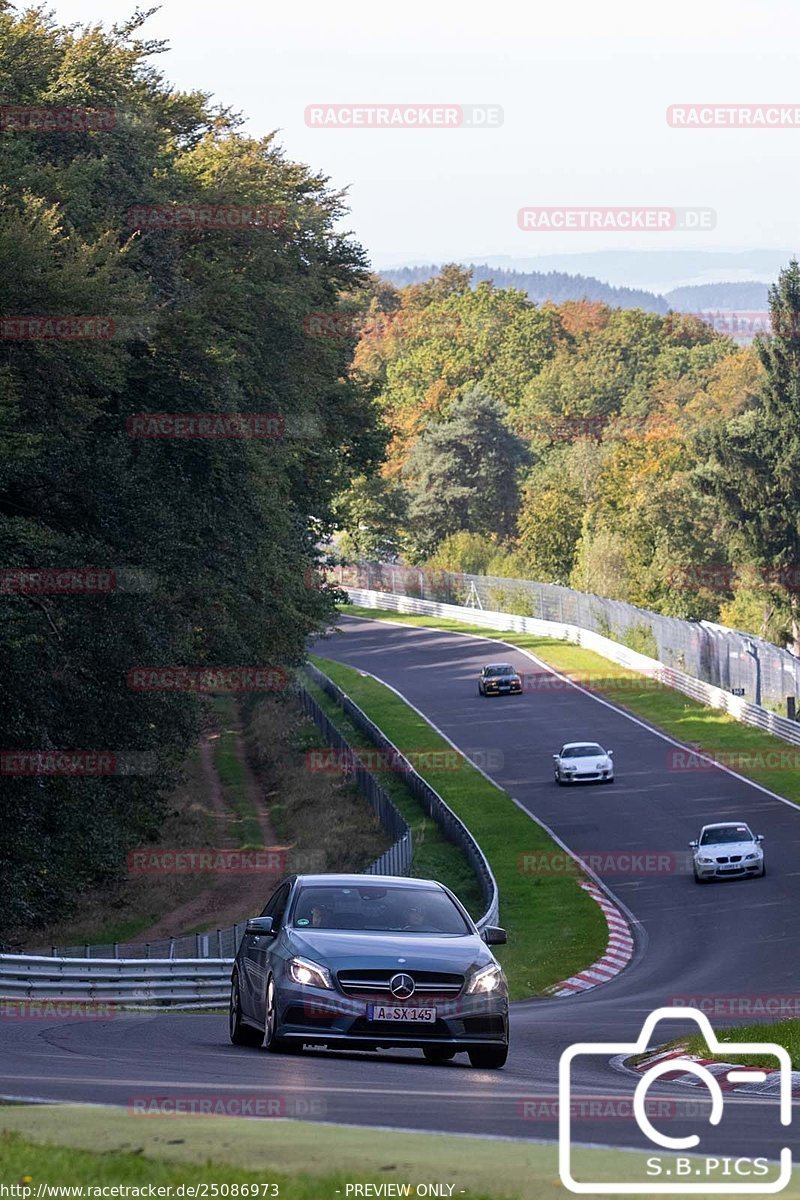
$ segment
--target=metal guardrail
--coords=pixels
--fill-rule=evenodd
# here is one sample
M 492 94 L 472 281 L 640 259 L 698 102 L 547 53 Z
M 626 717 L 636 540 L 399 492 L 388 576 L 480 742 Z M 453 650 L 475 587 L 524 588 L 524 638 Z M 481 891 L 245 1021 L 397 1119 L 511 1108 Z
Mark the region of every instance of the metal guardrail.
M 497 884 L 485 855 L 469 830 L 442 798 L 418 773 L 395 745 L 371 719 L 339 688 L 326 676 L 311 665 L 306 666 L 307 675 L 334 700 L 358 727 L 362 729 L 379 748 L 390 753 L 400 776 L 431 818 L 437 823 L 447 839 L 459 846 L 472 867 L 479 881 L 487 908 L 476 923 L 479 928 L 497 923 L 499 918 L 499 902 Z
M 4 1006 L 37 1004 L 82 1002 L 130 1007 L 217 1007 L 228 1002 L 231 965 L 245 928 L 243 922 L 228 929 L 155 943 L 93 947 L 94 955 L 66 954 L 47 956 L 0 954 L 0 1013 Z M 313 667 L 308 668 L 309 675 L 378 746 L 391 752 L 406 783 L 451 840 L 459 844 L 478 875 L 488 906 L 478 926 L 498 922 L 497 886 L 486 859 L 474 838 L 441 797 L 425 782 L 382 732 L 333 682 Z M 370 802 L 384 829 L 396 838 L 392 846 L 370 865 L 365 874 L 407 874 L 414 854 L 411 830 L 387 793 L 358 760 L 358 756 L 313 697 L 302 687 L 299 696 L 305 712 L 316 723 L 329 745 L 346 752 L 356 784 Z M 187 945 L 196 952 L 193 957 L 176 957 L 176 948 Z M 164 957 L 151 957 L 162 945 L 168 949 Z M 211 949 L 217 950 L 216 957 L 208 957 Z
M 353 588 L 345 588 L 352 602 L 358 606 L 445 617 L 496 630 L 530 633 L 566 641 L 583 646 L 618 664 L 643 673 L 688 696 L 712 707 L 723 710 L 737 720 L 759 728 L 793 745 L 800 746 L 800 724 L 747 701 L 724 690 L 631 649 L 591 630 L 564 623 L 494 611 L 423 600 L 393 593 Z
M 0 955 L 0 1015 L 4 1008 L 14 1011 L 13 1005 L 32 1000 L 57 1002 L 144 1006 L 163 1005 L 208 1006 L 226 1004 L 229 996 L 231 959 L 118 960 L 83 958 L 58 958 L 24 955 Z
M 346 589 L 350 587 L 465 607 L 472 602 L 486 609 L 538 619 L 553 624 L 576 627 L 639 650 L 673 670 L 733 694 L 737 692 L 756 706 L 768 706 L 785 713 L 787 697 L 796 697 L 800 709 L 800 658 L 762 638 L 711 622 L 668 616 L 627 603 L 553 584 L 529 580 L 476 575 L 400 565 L 363 562 L 355 565 L 326 568 L 329 579 Z M 713 580 L 715 571 L 705 572 Z

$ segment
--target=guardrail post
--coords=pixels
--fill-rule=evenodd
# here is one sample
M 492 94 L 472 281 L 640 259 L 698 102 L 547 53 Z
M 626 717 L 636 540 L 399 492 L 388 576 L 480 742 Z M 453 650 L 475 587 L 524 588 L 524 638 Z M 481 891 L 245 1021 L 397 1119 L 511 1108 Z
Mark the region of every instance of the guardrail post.
M 171 936 L 170 940 L 169 955 L 170 960 L 173 960 L 175 956 L 175 938 Z
M 57 947 L 53 946 L 51 948 L 51 957 L 55 958 L 57 955 L 56 950 L 57 952 Z
M 84 943 L 84 955 L 85 959 L 90 957 L 89 950 L 89 945 L 88 943 Z
M 149 959 L 151 955 L 150 954 L 151 945 L 148 941 L 146 944 L 146 951 L 145 956 L 148 960 Z
M 201 956 L 201 947 L 200 934 L 196 932 L 195 937 L 195 957 L 200 958 Z
M 222 959 L 222 930 L 218 927 L 216 931 L 217 941 L 217 957 Z
M 119 943 L 115 942 L 113 945 L 113 955 L 114 959 L 119 959 Z

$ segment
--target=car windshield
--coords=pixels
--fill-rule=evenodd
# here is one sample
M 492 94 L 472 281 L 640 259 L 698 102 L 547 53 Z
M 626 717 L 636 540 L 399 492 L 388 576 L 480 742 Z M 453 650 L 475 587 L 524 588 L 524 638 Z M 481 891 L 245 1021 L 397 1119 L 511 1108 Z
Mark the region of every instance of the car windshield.
M 718 828 L 705 830 L 700 839 L 700 845 L 733 843 L 753 840 L 753 836 L 749 828 L 745 825 L 731 825 Z
M 295 906 L 293 921 L 294 927 L 333 930 L 355 930 L 450 935 L 464 935 L 472 932 L 454 903 L 444 891 L 432 888 L 367 885 L 340 886 L 309 885 L 301 888 Z
M 566 746 L 562 748 L 561 757 L 572 758 L 585 757 L 603 755 L 605 751 L 597 744 L 587 743 Z
M 489 677 L 510 676 L 516 674 L 512 665 L 497 665 L 488 667 L 485 670 L 485 675 Z

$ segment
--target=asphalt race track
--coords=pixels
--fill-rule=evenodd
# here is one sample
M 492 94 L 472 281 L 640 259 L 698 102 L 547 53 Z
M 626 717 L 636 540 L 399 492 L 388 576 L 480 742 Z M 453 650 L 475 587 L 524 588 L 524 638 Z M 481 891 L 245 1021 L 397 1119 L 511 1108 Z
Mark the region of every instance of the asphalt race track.
M 767 877 L 697 887 L 687 869 L 603 878 L 636 920 L 637 954 L 619 977 L 581 996 L 519 1003 L 512 1008 L 512 1047 L 507 1067 L 498 1073 L 473 1070 L 464 1056 L 445 1066 L 427 1065 L 418 1052 L 359 1054 L 315 1052 L 277 1057 L 229 1045 L 226 1022 L 220 1015 L 132 1014 L 101 1022 L 0 1021 L 0 1094 L 133 1105 L 138 1101 L 215 1098 L 271 1100 L 274 1114 L 334 1122 L 553 1140 L 558 1134 L 553 1101 L 558 1091 L 558 1059 L 565 1046 L 578 1041 L 634 1041 L 648 1012 L 686 996 L 787 997 L 799 991 L 800 811 L 721 769 L 676 771 L 671 758 L 675 745 L 607 704 L 574 688 L 532 690 L 520 697 L 480 698 L 476 676 L 483 662 L 506 658 L 527 675 L 540 670 L 523 652 L 489 646 L 483 639 L 344 617 L 340 630 L 314 647 L 316 652 L 372 673 L 397 689 L 465 753 L 489 767 L 488 773 L 577 853 L 630 851 L 682 855 L 705 821 L 742 818 L 766 838 Z M 781 1130 L 774 1100 L 726 1093 L 724 1121 L 712 1131 L 705 1124 L 704 1092 L 661 1082 L 649 1094 L 665 1101 L 670 1137 L 703 1132 L 701 1149 L 724 1155 L 761 1154 L 776 1158 L 780 1146 L 798 1144 L 794 1129 Z M 564 740 L 597 740 L 615 751 L 614 784 L 556 788 L 550 758 Z M 577 1096 L 631 1098 L 636 1079 L 612 1068 L 607 1057 L 584 1061 L 575 1071 Z M 645 1146 L 632 1121 L 591 1116 L 575 1121 L 575 1140 L 585 1143 Z M 663 1041 L 681 1031 L 675 1025 L 663 1028 Z

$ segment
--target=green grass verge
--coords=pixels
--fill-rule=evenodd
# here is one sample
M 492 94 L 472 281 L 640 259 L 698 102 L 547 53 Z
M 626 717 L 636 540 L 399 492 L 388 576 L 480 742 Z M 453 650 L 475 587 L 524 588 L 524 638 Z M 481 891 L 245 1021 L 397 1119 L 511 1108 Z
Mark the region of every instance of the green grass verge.
M 594 652 L 565 642 L 533 635 L 487 629 L 462 622 L 344 605 L 341 611 L 358 616 L 395 621 L 416 626 L 469 633 L 488 639 L 497 638 L 532 653 L 561 672 L 579 679 L 582 684 L 680 741 L 693 745 L 747 777 L 795 803 L 800 803 L 800 773 L 797 769 L 797 750 L 780 739 L 737 721 L 723 712 L 701 704 L 649 678 L 613 663 Z M 680 766 L 683 752 L 664 745 L 664 765 Z
M 497 949 L 508 978 L 511 999 L 521 999 L 540 992 L 588 966 L 604 953 L 607 942 L 607 927 L 599 906 L 578 886 L 576 876 L 527 874 L 520 869 L 524 854 L 562 854 L 552 839 L 515 804 L 503 790 L 490 782 L 461 757 L 458 769 L 437 769 L 441 754 L 428 766 L 424 758 L 416 760 L 417 770 L 444 799 L 470 830 L 487 856 L 499 887 L 501 920 L 509 935 L 509 945 Z M 446 751 L 452 760 L 452 748 L 433 728 L 390 689 L 350 667 L 324 659 L 316 659 L 317 665 L 354 700 L 402 752 Z
M 345 1200 L 347 1183 L 405 1184 L 413 1190 L 416 1184 L 438 1182 L 453 1186 L 452 1196 L 466 1195 L 473 1200 L 550 1200 L 559 1188 L 556 1145 L 427 1134 L 408 1134 L 290 1121 L 246 1120 L 224 1117 L 134 1118 L 123 1110 L 84 1106 L 32 1107 L 0 1106 L 0 1182 L 15 1183 L 30 1176 L 34 1190 L 39 1183 L 60 1185 L 277 1183 L 280 1200 Z M 577 1148 L 573 1154 L 575 1178 L 596 1181 L 628 1181 L 644 1179 L 645 1156 L 632 1152 Z M 800 1185 L 796 1178 L 781 1195 L 795 1200 L 800 1196 Z M 556 1137 L 555 1126 L 546 1134 L 539 1125 L 535 1131 L 539 1136 Z
M 262 832 L 257 810 L 248 789 L 246 772 L 237 745 L 238 715 L 235 702 L 231 697 L 216 697 L 213 702 L 213 710 L 220 729 L 219 736 L 214 740 L 213 759 L 215 768 L 225 791 L 226 802 L 237 818 L 230 825 L 231 833 L 240 847 L 260 847 L 263 841 Z
M 398 808 L 412 831 L 414 850 L 411 875 L 420 878 L 436 878 L 453 890 L 475 920 L 486 910 L 480 885 L 469 863 L 459 847 L 445 839 L 439 827 L 408 788 L 399 774 L 387 771 L 378 773 L 379 782 Z M 325 692 L 310 681 L 304 680 L 305 685 L 354 750 L 375 751 L 374 743 L 343 711 Z M 336 666 L 321 659 L 315 659 L 316 664 L 330 675 L 329 666 Z M 319 744 L 319 735 L 317 731 L 315 746 Z
M 800 1019 L 787 1019 L 775 1022 L 751 1024 L 723 1030 L 715 1031 L 719 1041 L 733 1046 L 738 1042 L 769 1042 L 785 1047 L 789 1052 L 793 1069 L 800 1069 Z M 667 1045 L 671 1048 L 686 1048 L 688 1053 L 720 1061 L 728 1061 L 723 1051 L 711 1051 L 701 1033 L 677 1039 Z M 779 1066 L 772 1056 L 742 1055 L 736 1057 L 736 1063 L 775 1069 Z

